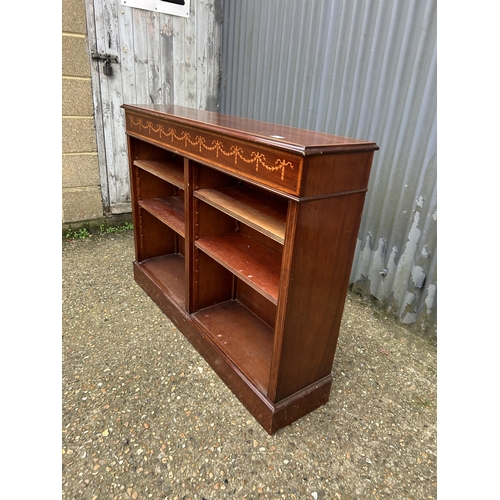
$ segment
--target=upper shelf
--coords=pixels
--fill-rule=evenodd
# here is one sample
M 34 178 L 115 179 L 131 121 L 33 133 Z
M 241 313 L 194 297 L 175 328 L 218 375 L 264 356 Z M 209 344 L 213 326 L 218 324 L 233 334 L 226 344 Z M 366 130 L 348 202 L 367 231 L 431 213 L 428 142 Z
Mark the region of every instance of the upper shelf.
M 146 210 L 183 237 L 185 237 L 184 203 L 183 199 L 178 196 L 172 196 L 167 198 L 158 198 L 142 200 L 138 200 L 138 205 Z
M 194 192 L 194 196 L 241 222 L 246 224 L 261 233 L 282 244 L 284 244 L 286 222 L 287 206 L 286 201 L 274 198 L 247 187 L 239 186 L 237 187 L 232 186 L 228 187 L 222 187 L 215 189 L 201 189 Z
M 184 189 L 184 176 L 183 161 L 181 157 L 179 157 L 179 161 L 175 163 L 171 161 L 159 160 L 134 160 L 134 165 L 172 184 L 180 189 Z

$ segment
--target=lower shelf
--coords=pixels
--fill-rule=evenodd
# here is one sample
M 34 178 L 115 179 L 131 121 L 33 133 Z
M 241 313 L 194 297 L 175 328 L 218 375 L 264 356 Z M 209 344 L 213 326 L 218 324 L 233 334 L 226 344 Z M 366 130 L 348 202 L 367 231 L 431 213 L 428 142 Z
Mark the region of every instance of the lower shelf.
M 239 302 L 232 300 L 200 310 L 191 316 L 198 322 L 206 336 L 223 351 L 228 358 L 263 394 L 267 395 L 273 346 L 273 330 Z
M 321 379 L 279 402 L 273 402 L 256 386 L 255 376 L 251 379 L 225 355 L 221 354 L 221 348 L 217 346 L 215 340 L 218 334 L 213 329 L 210 337 L 202 323 L 209 321 L 206 317 L 201 320 L 186 312 L 183 305 L 179 304 L 179 292 L 172 292 L 172 285 L 180 281 L 173 278 L 175 273 L 171 270 L 165 273 L 165 265 L 161 261 L 170 260 L 177 263 L 178 271 L 183 266 L 184 258 L 175 254 L 134 264 L 134 277 L 136 281 L 185 336 L 236 396 L 268 433 L 272 434 L 328 402 L 332 380 L 331 374 Z M 208 311 L 212 322 L 216 322 L 217 308 L 227 307 L 227 302 L 213 307 L 215 312 L 212 316 L 209 308 L 196 312 L 199 317 Z M 163 284 L 158 280 L 167 278 L 168 285 Z M 241 311 L 242 305 L 230 306 Z M 246 316 L 252 315 L 247 311 Z
M 196 241 L 194 245 L 215 260 L 276 305 L 278 300 L 281 263 L 281 255 L 255 240 L 244 234 L 238 233 L 234 233 L 223 236 L 202 238 Z
M 143 268 L 160 287 L 164 289 L 167 293 L 177 305 L 184 307 L 185 301 L 185 258 L 180 254 L 169 254 L 164 256 L 149 259 L 141 262 L 140 264 Z

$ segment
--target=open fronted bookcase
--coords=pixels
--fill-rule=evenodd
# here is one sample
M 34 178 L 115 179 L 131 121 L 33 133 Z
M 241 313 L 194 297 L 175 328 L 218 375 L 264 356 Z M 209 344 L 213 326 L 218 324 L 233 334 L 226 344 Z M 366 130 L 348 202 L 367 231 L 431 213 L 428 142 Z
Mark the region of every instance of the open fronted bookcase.
M 375 143 L 286 127 L 171 105 L 125 105 L 135 243 L 134 275 L 137 282 L 190 341 L 269 434 L 273 433 L 327 402 L 332 381 L 331 371 L 373 155 L 378 148 Z

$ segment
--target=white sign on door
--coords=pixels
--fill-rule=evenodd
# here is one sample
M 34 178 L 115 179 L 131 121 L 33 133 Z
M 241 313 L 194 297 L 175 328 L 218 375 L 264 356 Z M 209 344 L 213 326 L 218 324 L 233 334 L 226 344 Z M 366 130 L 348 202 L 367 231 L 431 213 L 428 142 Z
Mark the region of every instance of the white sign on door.
M 189 18 L 190 8 L 190 0 L 121 0 L 121 5 L 146 10 Z

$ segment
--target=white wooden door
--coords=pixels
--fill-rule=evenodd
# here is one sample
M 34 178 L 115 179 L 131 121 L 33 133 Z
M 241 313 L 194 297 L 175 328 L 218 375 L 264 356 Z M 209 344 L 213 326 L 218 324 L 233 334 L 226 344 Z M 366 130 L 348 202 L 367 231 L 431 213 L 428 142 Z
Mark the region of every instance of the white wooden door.
M 85 0 L 86 7 L 89 53 L 114 56 L 119 62 L 111 64 L 113 75 L 105 75 L 103 69 L 104 61 L 91 59 L 91 71 L 94 107 L 102 196 L 105 209 L 108 213 L 125 213 L 131 210 L 124 114 L 120 106 L 124 103 L 137 104 L 166 103 L 216 111 L 218 107 L 221 11 L 221 0 L 191 0 L 189 18 L 122 6 L 120 0 Z

